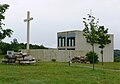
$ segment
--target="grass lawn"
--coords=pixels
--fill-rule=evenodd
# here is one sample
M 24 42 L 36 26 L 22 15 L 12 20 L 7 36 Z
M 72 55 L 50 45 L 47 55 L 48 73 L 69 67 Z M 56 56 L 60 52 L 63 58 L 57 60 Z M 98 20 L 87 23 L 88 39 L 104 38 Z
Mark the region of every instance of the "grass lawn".
M 120 62 L 106 62 L 105 64 L 104 62 L 102 66 L 102 63 L 95 64 L 95 68 L 107 69 L 114 70 L 120 70 Z M 90 64 L 82 64 L 82 66 L 91 66 L 92 67 L 94 65 Z
M 0 84 L 120 84 L 120 73 L 119 71 L 103 70 L 99 69 L 95 69 L 94 71 L 90 68 L 85 68 L 82 66 L 93 66 L 89 64 L 72 64 L 69 68 L 68 63 L 60 63 L 54 62 L 56 63 L 50 62 L 41 62 L 43 63 L 38 63 L 31 65 L 16 65 L 0 64 Z M 118 69 L 120 69 L 120 63 L 109 63 L 111 64 L 105 63 L 104 66 L 109 65 L 110 69 L 114 69 L 115 66 Z M 99 68 L 101 68 L 101 64 L 100 63 L 95 65 L 96 66 Z

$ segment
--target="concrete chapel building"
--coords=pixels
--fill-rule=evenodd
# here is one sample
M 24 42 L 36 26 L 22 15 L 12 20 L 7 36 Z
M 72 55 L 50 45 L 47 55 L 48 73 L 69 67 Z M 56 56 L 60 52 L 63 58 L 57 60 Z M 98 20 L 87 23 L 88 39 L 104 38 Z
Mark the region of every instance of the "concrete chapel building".
M 87 52 L 92 51 L 92 48 L 90 44 L 88 43 L 87 43 L 86 39 L 83 35 L 83 32 L 78 30 L 73 30 L 75 31 L 70 31 L 58 32 L 57 35 L 57 49 L 60 50 L 72 50 L 79 51 L 83 51 L 87 53 Z M 113 34 L 109 34 L 110 36 L 111 43 L 105 46 L 104 51 L 104 56 L 103 58 L 104 62 L 113 62 L 114 58 L 114 54 L 113 49 L 114 48 L 113 43 L 113 38 L 114 38 Z M 95 44 L 95 51 L 98 55 L 99 59 L 99 61 L 101 61 L 101 57 L 99 45 L 97 44 Z
M 88 42 L 87 44 L 86 39 L 83 35 L 83 32 L 78 30 L 74 30 L 72 31 L 68 31 L 58 32 L 57 35 L 57 48 L 53 49 L 52 48 L 46 49 L 30 49 L 29 51 L 30 55 L 41 61 L 51 61 L 52 59 L 56 59 L 57 62 L 68 62 L 69 60 L 69 56 L 72 60 L 73 57 L 80 56 L 85 56 L 87 52 L 88 53 L 90 51 L 92 51 L 92 47 Z M 114 61 L 113 44 L 113 34 L 109 34 L 110 36 L 111 43 L 105 46 L 104 50 L 104 54 L 103 61 L 106 62 L 112 62 Z M 98 59 L 101 63 L 101 56 L 99 46 L 98 44 L 95 44 L 95 51 L 98 55 L 99 59 Z M 27 50 L 23 50 L 22 52 L 27 52 Z

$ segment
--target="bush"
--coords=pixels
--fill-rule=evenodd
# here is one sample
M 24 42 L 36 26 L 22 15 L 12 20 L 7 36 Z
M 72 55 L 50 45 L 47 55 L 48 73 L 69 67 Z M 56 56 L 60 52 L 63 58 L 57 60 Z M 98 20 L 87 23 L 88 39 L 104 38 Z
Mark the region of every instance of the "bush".
M 120 56 L 118 56 L 114 58 L 114 62 L 120 62 Z
M 93 63 L 93 55 L 94 57 L 94 63 L 97 63 L 98 61 L 98 55 L 94 52 L 91 51 L 86 54 L 87 58 L 90 62 L 91 63 Z
M 56 59 L 52 59 L 52 62 L 56 62 Z

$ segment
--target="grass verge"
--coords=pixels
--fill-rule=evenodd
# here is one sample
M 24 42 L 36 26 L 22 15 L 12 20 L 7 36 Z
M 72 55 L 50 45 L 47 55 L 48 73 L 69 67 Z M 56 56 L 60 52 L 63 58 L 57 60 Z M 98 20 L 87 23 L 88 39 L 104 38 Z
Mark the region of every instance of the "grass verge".
M 93 70 L 89 68 L 84 68 L 81 66 L 92 66 L 88 64 L 87 65 L 83 64 L 73 64 L 70 66 L 68 66 L 68 63 L 64 63 L 50 62 L 41 62 L 43 63 L 38 63 L 31 65 L 14 65 L 0 64 L 0 84 L 107 84 L 120 84 L 120 80 L 119 82 L 120 76 L 120 72 L 105 70 Z M 118 63 L 115 67 L 119 66 L 120 63 Z M 100 64 L 96 65 L 96 66 L 100 67 Z M 112 64 L 113 63 L 109 64 L 112 65 Z M 114 63 L 113 64 L 114 66 Z

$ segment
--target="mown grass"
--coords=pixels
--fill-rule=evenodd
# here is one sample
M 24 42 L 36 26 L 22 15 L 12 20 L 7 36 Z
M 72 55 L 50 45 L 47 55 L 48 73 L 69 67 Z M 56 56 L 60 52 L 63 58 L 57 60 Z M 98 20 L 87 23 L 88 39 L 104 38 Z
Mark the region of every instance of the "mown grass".
M 116 70 L 120 70 L 120 62 L 105 62 L 105 64 L 104 62 L 102 66 L 102 63 L 99 63 L 95 64 L 95 68 L 107 69 Z M 92 67 L 94 65 L 90 64 L 82 64 L 82 66 L 88 66 Z
M 0 84 L 120 84 L 120 72 L 108 70 L 95 69 L 94 71 L 90 68 L 85 68 L 81 66 L 93 66 L 90 64 L 91 65 L 79 64 L 71 64 L 71 66 L 68 66 L 68 63 L 64 63 L 50 62 L 41 62 L 43 63 L 38 63 L 31 65 L 18 65 L 12 64 L 14 65 L 6 64 L 0 64 Z M 120 63 L 116 64 L 118 65 L 115 64 L 115 67 L 119 67 Z M 101 64 L 97 64 L 96 67 L 97 65 L 100 69 Z M 109 64 L 114 66 L 114 63 L 111 63 Z

